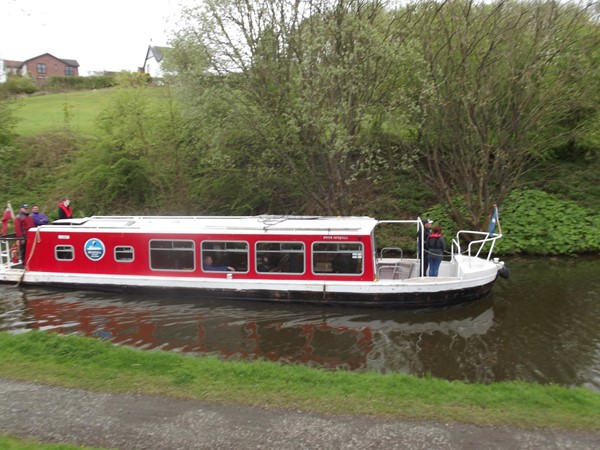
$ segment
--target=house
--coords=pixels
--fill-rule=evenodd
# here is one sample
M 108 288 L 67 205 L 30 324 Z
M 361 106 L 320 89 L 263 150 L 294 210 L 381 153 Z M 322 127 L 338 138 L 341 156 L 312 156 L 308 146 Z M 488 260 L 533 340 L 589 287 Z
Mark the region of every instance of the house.
M 150 45 L 147 50 L 145 59 L 144 64 L 139 70 L 149 75 L 153 78 L 162 78 L 163 76 L 162 63 L 164 59 L 164 55 L 170 50 L 168 47 L 154 46 Z
M 4 74 L 14 74 L 29 75 L 33 81 L 39 85 L 44 85 L 50 77 L 79 76 L 78 70 L 79 66 L 77 60 L 67 59 L 60 59 L 48 53 L 46 53 L 22 62 L 5 60 L 4 63 Z
M 7 78 L 12 75 L 16 75 L 20 73 L 20 68 L 23 62 L 17 61 L 0 59 L 0 82 L 6 82 Z

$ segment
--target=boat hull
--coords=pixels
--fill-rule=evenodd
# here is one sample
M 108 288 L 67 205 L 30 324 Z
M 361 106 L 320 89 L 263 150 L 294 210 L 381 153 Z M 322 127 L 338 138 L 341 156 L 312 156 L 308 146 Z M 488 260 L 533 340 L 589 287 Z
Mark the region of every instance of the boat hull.
M 223 281 L 208 280 L 183 283 L 178 279 L 124 280 L 107 279 L 103 277 L 84 277 L 70 276 L 60 277 L 31 273 L 27 273 L 23 278 L 17 281 L 21 286 L 41 286 L 71 290 L 75 289 L 111 292 L 169 292 L 200 299 L 220 299 L 320 305 L 404 309 L 437 309 L 451 307 L 477 300 L 489 294 L 496 280 L 494 276 L 468 282 L 452 279 L 447 280 L 441 279 L 423 278 L 406 283 L 380 282 L 366 283 L 324 284 L 318 285 L 302 283 L 234 283 L 229 280 Z

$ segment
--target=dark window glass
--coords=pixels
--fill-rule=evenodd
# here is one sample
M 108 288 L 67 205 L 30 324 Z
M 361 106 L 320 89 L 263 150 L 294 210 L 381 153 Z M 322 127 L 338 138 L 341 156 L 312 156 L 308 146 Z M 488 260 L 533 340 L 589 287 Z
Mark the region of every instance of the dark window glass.
M 299 274 L 304 273 L 305 250 L 303 242 L 257 242 L 256 247 L 256 268 L 257 272 L 290 273 L 295 273 Z
M 350 274 L 355 275 L 363 272 L 363 247 L 362 243 L 313 243 L 313 272 L 317 274 Z
M 73 246 L 67 245 L 59 245 L 55 247 L 55 256 L 57 260 L 67 261 L 71 261 L 74 260 L 74 250 Z
M 156 270 L 185 271 L 193 271 L 195 268 L 195 249 L 193 241 L 157 240 L 152 240 L 150 243 L 150 265 L 151 269 Z
M 248 250 L 249 246 L 247 242 L 241 241 L 203 241 L 201 247 L 202 251 L 201 257 L 203 270 L 207 272 L 223 271 L 248 272 L 249 251 Z
M 127 246 L 116 246 L 114 252 L 114 256 L 116 261 L 123 262 L 130 262 L 134 260 L 134 251 L 133 247 Z

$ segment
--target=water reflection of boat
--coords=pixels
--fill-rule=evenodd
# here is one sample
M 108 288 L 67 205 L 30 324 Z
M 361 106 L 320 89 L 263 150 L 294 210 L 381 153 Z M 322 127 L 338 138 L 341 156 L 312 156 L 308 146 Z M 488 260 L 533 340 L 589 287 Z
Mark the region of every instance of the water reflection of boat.
M 396 318 L 385 318 L 381 311 L 372 311 L 367 314 L 360 310 L 348 315 L 346 309 L 336 311 L 329 309 L 308 314 L 301 307 L 274 309 L 241 307 L 236 303 L 210 303 L 204 306 L 194 302 L 169 302 L 149 299 L 117 300 L 87 293 L 75 293 L 78 295 L 26 295 L 27 328 L 90 336 L 110 341 L 117 344 L 149 349 L 159 348 L 170 351 L 216 355 L 226 359 L 262 359 L 305 364 L 327 368 L 364 369 L 387 371 L 389 367 L 406 367 L 406 361 L 398 361 L 399 356 L 420 360 L 414 344 L 422 341 L 424 335 L 444 335 L 452 339 L 468 340 L 473 336 L 486 333 L 493 323 L 493 310 L 490 305 L 474 304 L 461 315 L 456 311 L 448 311 L 434 315 L 400 315 Z

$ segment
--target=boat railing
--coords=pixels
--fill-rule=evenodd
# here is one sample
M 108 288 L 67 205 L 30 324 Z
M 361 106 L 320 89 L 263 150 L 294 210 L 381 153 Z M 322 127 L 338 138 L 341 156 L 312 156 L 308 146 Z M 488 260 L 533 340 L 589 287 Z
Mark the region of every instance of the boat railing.
M 480 236 L 483 238 L 479 239 L 469 240 L 465 253 L 469 258 L 474 257 L 481 257 L 489 261 L 492 257 L 493 251 L 496 241 L 502 237 L 502 234 L 488 234 L 487 232 L 462 230 L 457 233 L 456 238 L 452 240 L 452 247 L 451 251 L 453 257 L 455 253 L 459 254 L 463 254 L 460 243 L 462 238 L 468 235 L 475 236 Z M 489 247 L 486 252 L 487 254 L 483 256 L 480 256 L 488 243 Z
M 16 264 L 13 260 L 12 253 L 12 245 L 16 242 L 17 238 L 13 237 L 2 237 L 0 241 L 0 266 L 3 268 L 7 268 L 12 266 Z
M 386 252 L 391 253 L 399 253 L 400 255 L 400 260 L 404 259 L 403 258 L 403 249 L 399 247 L 386 247 L 381 250 L 381 259 L 383 259 L 385 258 L 385 254 Z
M 413 263 L 409 262 L 398 261 L 394 263 L 388 263 L 378 264 L 377 271 L 377 279 L 390 279 L 395 280 L 412 278 L 413 274 Z

